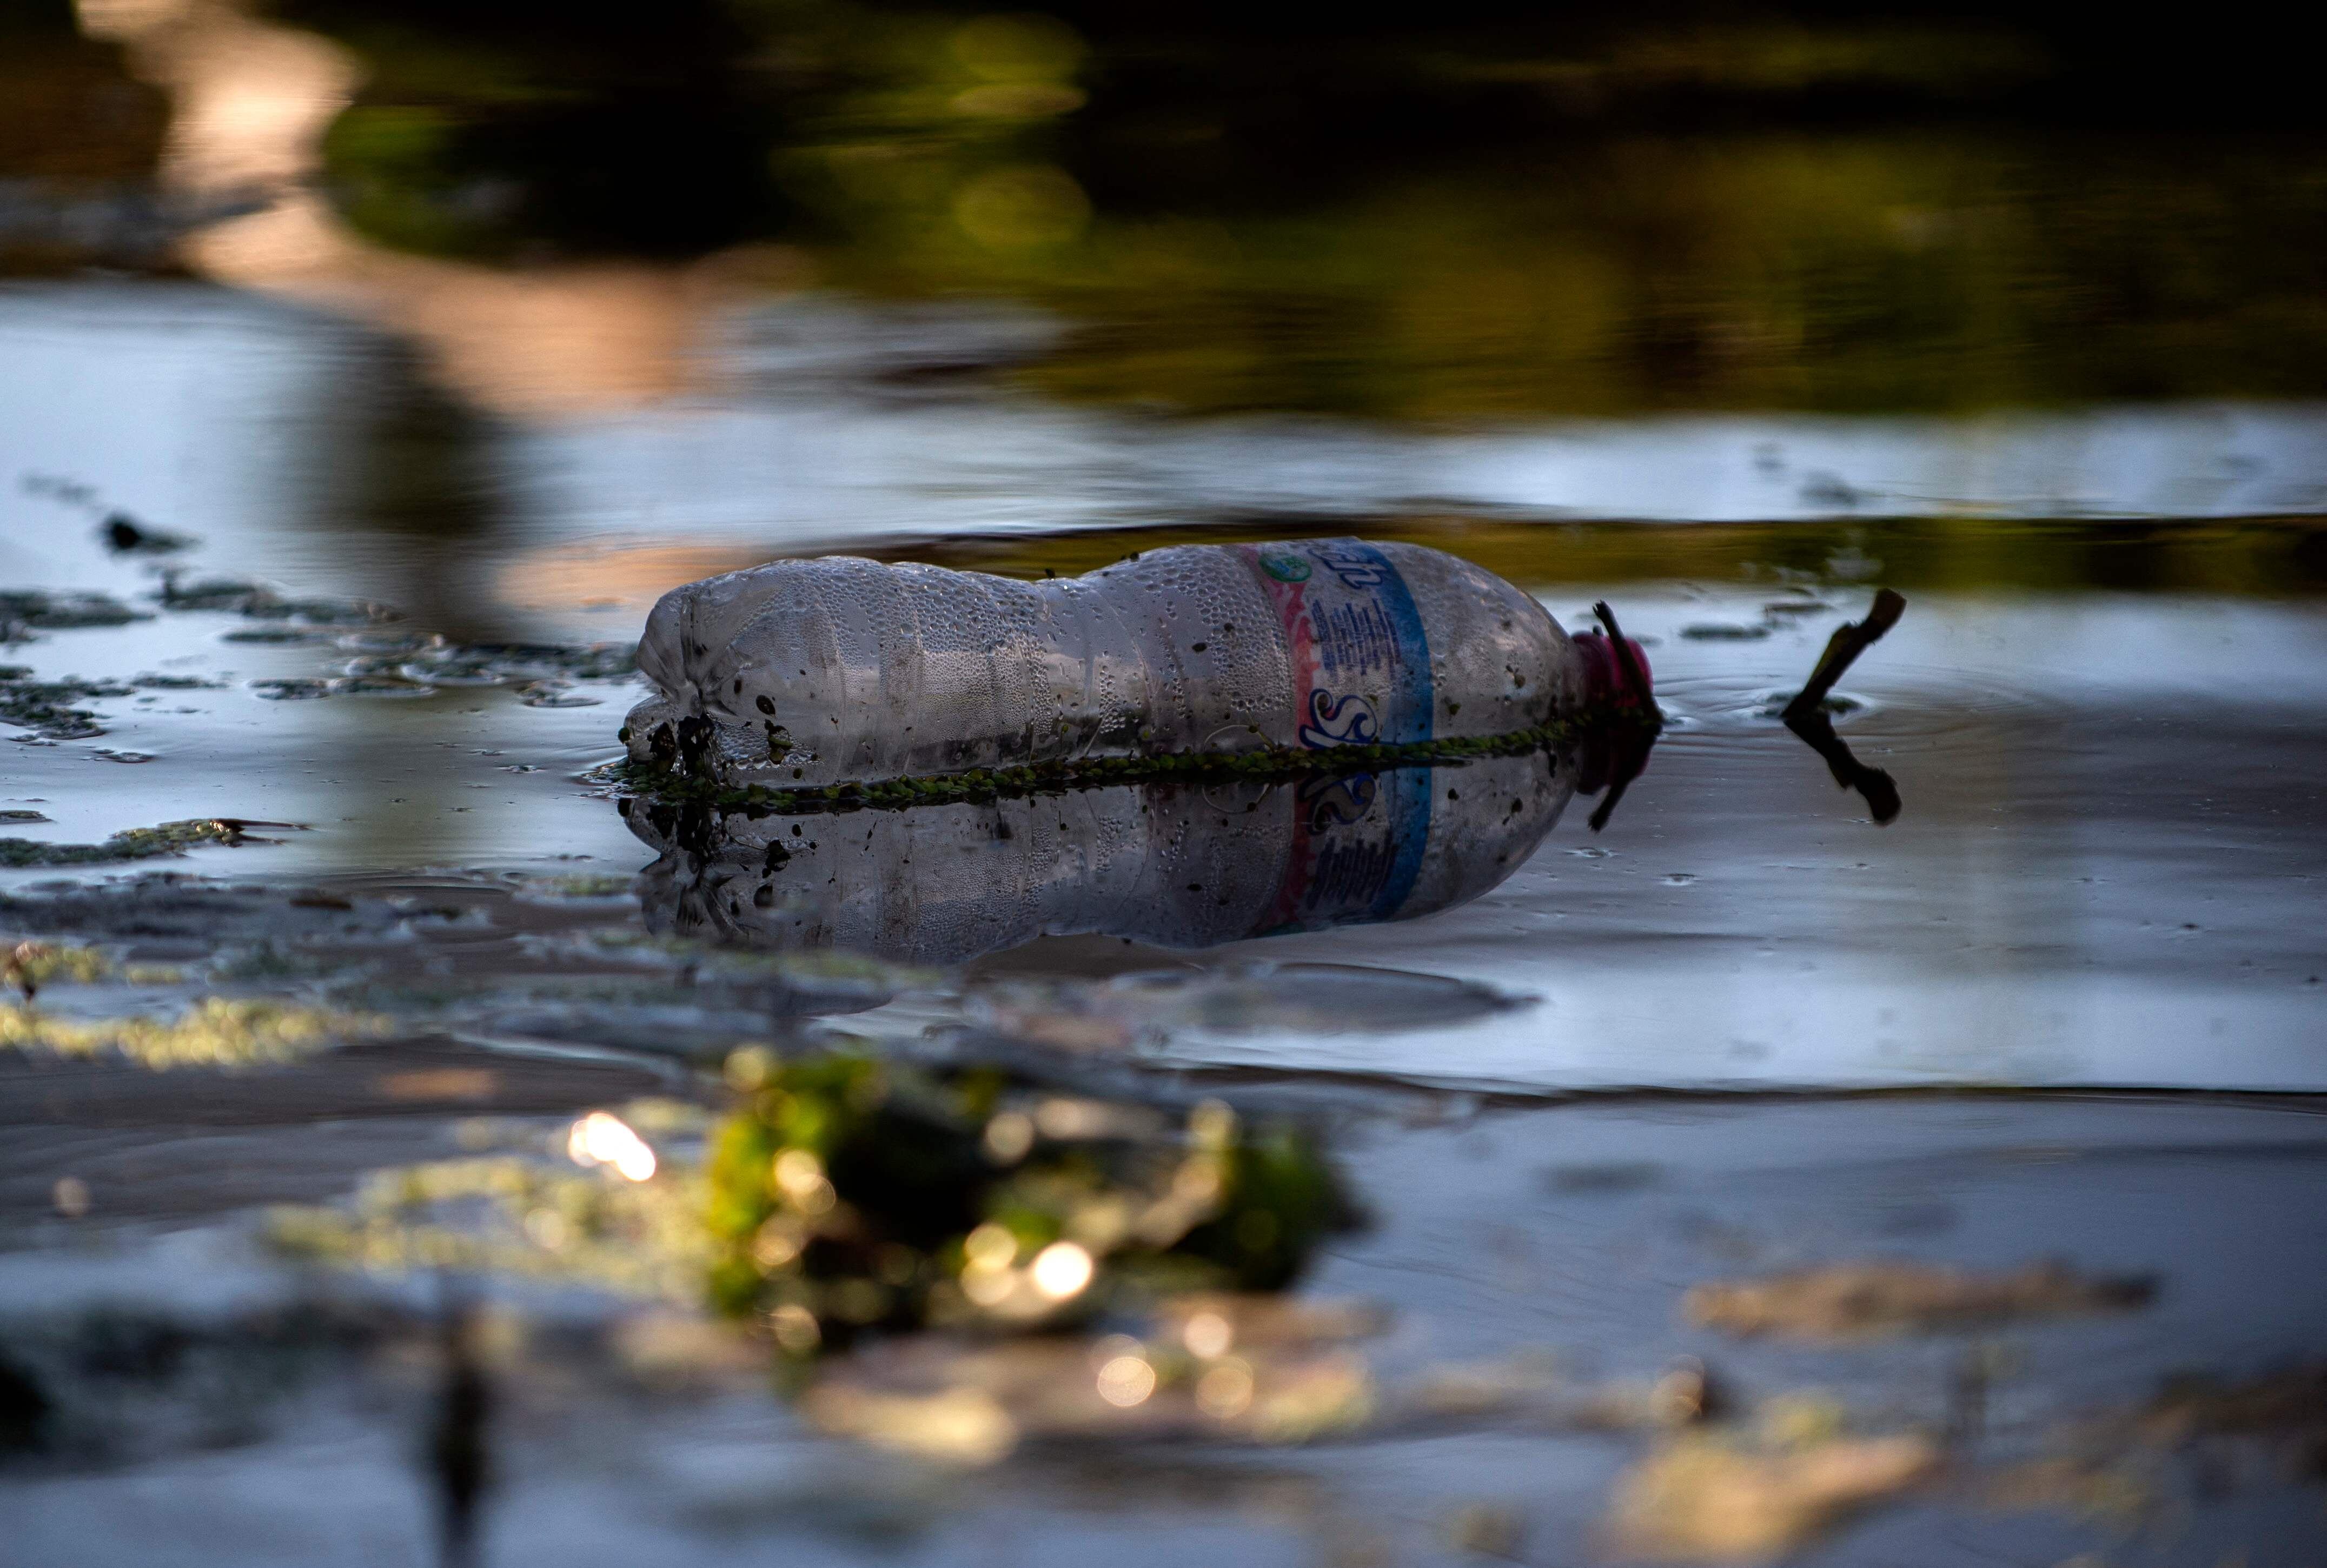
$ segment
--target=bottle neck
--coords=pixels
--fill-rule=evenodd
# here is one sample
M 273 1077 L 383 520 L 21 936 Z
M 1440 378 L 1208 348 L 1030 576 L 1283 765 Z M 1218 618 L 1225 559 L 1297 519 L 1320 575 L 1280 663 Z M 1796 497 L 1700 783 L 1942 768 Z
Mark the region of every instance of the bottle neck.
M 1592 631 L 1574 635 L 1571 639 L 1582 661 L 1584 701 L 1589 705 L 1625 708 L 1653 705 L 1653 683 L 1649 663 L 1638 640 L 1624 638 L 1621 650 L 1603 632 Z

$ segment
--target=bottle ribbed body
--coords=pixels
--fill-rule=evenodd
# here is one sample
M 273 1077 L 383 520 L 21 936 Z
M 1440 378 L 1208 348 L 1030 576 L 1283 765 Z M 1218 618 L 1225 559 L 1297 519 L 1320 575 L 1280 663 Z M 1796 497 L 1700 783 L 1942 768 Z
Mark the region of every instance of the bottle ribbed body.
M 844 557 L 776 563 L 673 590 L 650 615 L 639 661 L 658 692 L 631 714 L 628 745 L 641 760 L 682 751 L 728 782 L 804 787 L 1102 756 L 1408 742 L 1506 733 L 1543 723 L 1581 696 L 1584 672 L 1567 637 L 1538 603 L 1500 578 L 1456 557 L 1411 545 L 1336 539 L 1259 545 L 1186 546 L 1150 552 L 1076 578 L 1036 582 Z

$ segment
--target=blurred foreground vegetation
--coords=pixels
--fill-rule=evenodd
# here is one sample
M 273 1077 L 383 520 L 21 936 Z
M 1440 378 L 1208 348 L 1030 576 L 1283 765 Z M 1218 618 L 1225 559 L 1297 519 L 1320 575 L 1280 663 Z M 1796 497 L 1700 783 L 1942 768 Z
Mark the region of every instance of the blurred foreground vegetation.
M 1038 1324 L 1086 1318 L 1129 1290 L 1282 1289 L 1297 1278 L 1318 1243 L 1351 1217 L 1330 1168 L 1307 1141 L 1286 1129 L 1242 1134 L 1233 1111 L 1215 1101 L 1198 1106 L 1182 1129 L 1146 1107 L 1028 1092 L 995 1070 L 921 1074 L 865 1058 L 833 1057 L 785 1064 L 745 1051 L 730 1059 L 729 1078 L 746 1086 L 746 1106 L 715 1134 L 708 1153 L 711 1300 L 724 1312 L 765 1316 L 780 1347 L 798 1355 L 870 1328 Z
M 560 1160 L 537 1149 L 406 1166 L 377 1174 L 349 1205 L 278 1209 L 272 1236 L 294 1255 L 397 1274 L 443 1267 L 500 1272 L 708 1305 L 765 1333 L 776 1350 L 799 1363 L 867 1336 L 945 1327 L 979 1334 L 1083 1327 L 1109 1312 L 1143 1311 L 1176 1292 L 1281 1292 L 1299 1278 L 1322 1239 L 1358 1222 L 1333 1168 L 1308 1135 L 1288 1125 L 1245 1126 L 1225 1104 L 1208 1100 L 1180 1115 L 1146 1105 L 1061 1094 L 996 1069 L 921 1069 L 835 1053 L 783 1061 L 759 1047 L 732 1053 L 725 1074 L 740 1102 L 715 1124 L 678 1102 L 640 1102 L 626 1112 L 663 1145 L 660 1156 L 621 1118 L 599 1111 L 575 1122 Z

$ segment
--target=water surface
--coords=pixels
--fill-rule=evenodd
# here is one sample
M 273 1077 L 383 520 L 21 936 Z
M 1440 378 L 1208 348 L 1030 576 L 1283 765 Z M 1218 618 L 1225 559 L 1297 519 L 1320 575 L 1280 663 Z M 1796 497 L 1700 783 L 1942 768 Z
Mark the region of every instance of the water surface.
M 1562 1562 L 1633 1550 L 1691 1560 L 2310 1562 L 2318 1556 L 2326 813 L 2314 738 L 2327 716 L 2327 389 L 2316 351 L 2317 137 L 2268 93 L 2191 90 L 2173 123 L 2123 107 L 2123 85 L 2201 70 L 2046 21 L 1649 23 L 1616 33 L 1484 15 L 1443 36 L 1360 33 L 1326 51 L 1216 20 L 589 12 L 553 61 L 518 6 L 390 25 L 360 3 L 245 14 L 192 3 L 27 23 L 1 131 L 0 630 L 7 676 L 0 937 L 49 944 L 10 970 L 0 1210 L 0 1471 L 15 1562 L 426 1561 L 472 1441 L 490 1453 L 478 1559 L 587 1552 L 678 1560 Z M 642 616 L 669 586 L 777 556 L 841 551 L 1036 577 L 1169 544 L 1344 534 L 1408 538 L 1479 560 L 1580 628 L 1603 599 L 1649 647 L 1668 728 L 1601 828 L 1573 759 L 1528 758 L 1520 826 L 1450 848 L 1428 910 L 1257 938 L 1124 901 L 1105 826 L 1153 807 L 1217 848 L 1218 790 L 804 817 L 795 859 L 632 812 L 606 781 Z M 775 1377 L 783 1323 L 706 1320 L 706 1170 L 756 1075 L 839 1048 L 916 1070 L 1004 1072 L 1051 1125 L 1192 1126 L 1298 1127 L 1364 1217 L 1316 1243 L 1294 1292 L 1235 1305 L 1248 1406 L 1172 1425 L 1220 1360 L 1128 1296 L 1073 1331 L 988 1341 L 905 1333 L 826 1365 L 823 1403 Z M 1830 636 L 1883 585 L 1909 610 L 1840 685 L 1836 733 L 1902 798 L 1885 822 L 1779 718 Z M 1893 1288 L 2021 1288 L 2007 1304 L 1925 1310 L 1828 1332 L 1809 1309 L 1752 1330 L 1706 1302 L 1855 1268 Z M 1797 1462 L 1858 1468 L 1864 1489 L 1754 1545 L 1711 1520 L 1727 1487 L 1799 1503 Z M 250 825 L 173 856 L 61 863 L 52 848 L 191 817 Z M 638 1130 L 658 1174 L 575 1162 L 593 1111 Z M 484 1181 L 439 1234 L 391 1195 Z M 1359 823 L 1415 781 L 1365 779 L 1330 803 Z M 629 1202 L 660 1218 L 600 1251 L 575 1241 Z M 371 1214 L 367 1253 L 292 1246 Z M 1493 789 L 1487 765 L 1427 774 L 1432 792 Z M 1153 1393 L 1101 1408 L 1128 1355 Z

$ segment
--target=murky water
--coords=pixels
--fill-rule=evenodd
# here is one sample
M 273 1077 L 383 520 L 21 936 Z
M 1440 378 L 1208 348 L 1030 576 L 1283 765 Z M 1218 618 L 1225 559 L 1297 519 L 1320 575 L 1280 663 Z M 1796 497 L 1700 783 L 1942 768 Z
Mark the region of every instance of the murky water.
M 436 79 L 353 9 L 300 28 L 194 3 L 82 8 L 13 67 L 83 108 L 118 90 L 114 164 L 41 163 L 0 194 L 0 254 L 45 257 L 0 288 L 0 933 L 12 953 L 0 1027 L 0 1562 L 497 1562 L 614 1552 L 631 1561 L 1584 1561 L 2309 1563 L 2322 1552 L 2327 855 L 2327 384 L 2288 369 L 2226 297 L 2306 332 L 2273 257 L 2310 253 L 2300 135 L 2191 174 L 2187 146 L 2067 206 L 2080 153 L 2030 130 L 2001 207 L 1967 201 L 2011 138 L 1929 129 L 1785 153 L 1769 126 L 1656 147 L 1576 135 L 1565 207 L 1517 205 L 1472 126 L 1290 216 L 1143 214 L 1176 180 L 1124 151 L 1195 99 L 1106 21 L 947 23 L 818 109 L 769 131 L 806 228 L 760 233 L 782 203 L 714 158 L 734 210 L 659 251 L 590 206 L 487 102 L 505 58 Z M 627 800 L 608 779 L 643 613 L 671 585 L 779 555 L 841 551 L 1040 577 L 1169 543 L 1333 533 L 1414 539 L 1481 561 L 1579 627 L 1603 598 L 1650 649 L 1668 727 L 1619 803 L 1551 753 L 1328 783 L 1162 785 L 721 823 Z M 1486 826 L 1420 868 L 1405 907 L 1322 902 L 1275 936 L 1276 814 L 1351 832 L 1410 789 Z M 1840 685 L 1836 733 L 1897 789 L 1896 814 L 1843 787 L 1779 710 L 1879 585 L 1909 608 Z M 2132 204 L 2210 191 L 2174 309 L 2091 260 Z M 1669 44 L 1592 65 L 1592 93 L 1754 93 Z M 1811 237 L 1831 270 L 1780 285 L 1755 267 Z M 1854 276 L 1914 295 L 1924 314 L 1854 315 Z M 1856 41 L 1817 70 L 1886 72 L 1898 42 Z M 1616 205 L 1614 173 L 1654 168 L 1668 211 Z M 816 46 L 853 60 L 871 23 L 835 12 Z M 879 1089 L 819 1078 L 835 1053 L 886 1063 Z M 1503 81 L 1456 50 L 1429 80 Z M 1297 222 L 1331 276 L 1285 270 Z M 1482 333 L 1466 293 L 1534 325 Z M 1401 248 L 1425 191 L 1439 226 Z

